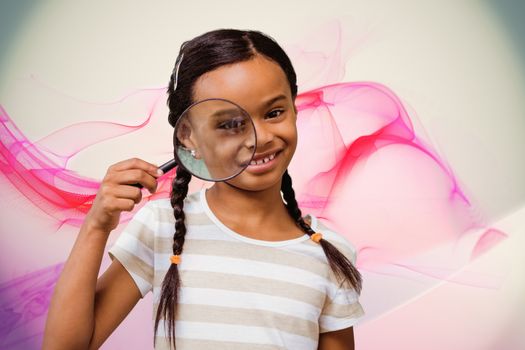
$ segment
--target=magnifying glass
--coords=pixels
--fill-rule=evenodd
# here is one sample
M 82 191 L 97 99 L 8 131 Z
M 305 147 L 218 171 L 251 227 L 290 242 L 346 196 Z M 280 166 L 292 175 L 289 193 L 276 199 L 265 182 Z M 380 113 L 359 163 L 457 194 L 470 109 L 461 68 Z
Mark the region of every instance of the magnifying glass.
M 173 138 L 174 150 L 174 158 L 158 167 L 165 173 L 179 165 L 198 178 L 208 181 L 225 181 L 239 175 L 250 163 L 254 156 L 256 143 L 256 132 L 252 119 L 244 109 L 232 101 L 220 98 L 211 98 L 195 102 L 183 111 L 175 125 Z M 135 186 L 143 187 L 136 183 Z

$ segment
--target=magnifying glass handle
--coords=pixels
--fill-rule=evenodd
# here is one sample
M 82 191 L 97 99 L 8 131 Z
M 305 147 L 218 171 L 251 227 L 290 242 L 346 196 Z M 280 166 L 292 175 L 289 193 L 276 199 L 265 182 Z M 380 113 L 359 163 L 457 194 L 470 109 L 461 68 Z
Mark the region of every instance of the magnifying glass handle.
M 172 169 L 177 166 L 177 163 L 175 159 L 171 159 L 171 160 L 165 163 L 158 167 L 163 171 L 164 175 L 165 174 Z M 144 188 L 143 187 L 140 183 L 136 183 L 131 185 L 132 186 L 140 188 Z
M 171 159 L 171 160 L 161 165 L 161 166 L 158 168 L 162 170 L 164 174 L 171 170 L 177 166 L 177 163 L 175 159 Z

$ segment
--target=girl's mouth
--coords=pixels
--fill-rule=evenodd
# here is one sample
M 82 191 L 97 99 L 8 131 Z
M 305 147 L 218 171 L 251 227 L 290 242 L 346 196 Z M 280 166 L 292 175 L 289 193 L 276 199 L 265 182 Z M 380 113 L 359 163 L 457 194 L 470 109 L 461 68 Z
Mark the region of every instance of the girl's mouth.
M 263 158 L 257 159 L 259 160 L 252 160 L 249 165 L 260 165 L 264 163 L 266 163 L 274 159 L 277 153 L 277 152 L 274 153 L 269 155 Z
M 279 150 L 272 154 L 268 155 L 263 158 L 256 159 L 252 159 L 251 161 L 246 169 L 250 172 L 254 173 L 258 173 L 267 171 L 271 169 L 277 164 L 277 160 L 282 151 L 283 150 Z

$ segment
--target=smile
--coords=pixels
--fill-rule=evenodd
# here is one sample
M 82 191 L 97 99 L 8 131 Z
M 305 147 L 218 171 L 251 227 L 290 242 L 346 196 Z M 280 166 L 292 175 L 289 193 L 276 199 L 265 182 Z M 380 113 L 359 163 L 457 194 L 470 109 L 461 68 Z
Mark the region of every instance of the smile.
M 258 160 L 252 160 L 250 163 L 250 165 L 258 165 L 269 162 L 270 161 L 274 159 L 277 153 L 277 152 L 275 153 Z
M 246 169 L 252 173 L 260 173 L 268 171 L 274 168 L 278 164 L 277 160 L 279 159 L 279 155 L 281 154 L 282 150 L 266 156 L 264 158 L 254 159 L 251 161 Z

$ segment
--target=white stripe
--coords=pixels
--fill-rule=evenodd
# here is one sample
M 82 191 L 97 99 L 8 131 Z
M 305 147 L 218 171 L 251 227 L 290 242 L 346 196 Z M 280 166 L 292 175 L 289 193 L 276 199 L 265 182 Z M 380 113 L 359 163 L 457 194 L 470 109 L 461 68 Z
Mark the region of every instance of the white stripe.
M 119 249 L 126 250 L 122 247 L 118 247 L 117 251 L 113 250 L 113 247 L 107 251 L 109 255 L 114 257 L 121 262 L 132 278 L 140 291 L 143 298 L 148 292 L 152 290 L 153 286 L 147 281 L 142 278 L 138 275 L 134 273 L 126 266 L 130 261 L 123 258 L 119 256 Z
M 164 209 L 172 209 L 171 203 L 169 198 L 161 198 L 163 199 L 158 199 L 152 200 L 147 203 L 147 205 L 152 207 Z
M 323 277 L 305 270 L 284 265 L 241 259 L 225 257 L 188 254 L 183 254 L 179 268 L 180 270 L 213 272 L 233 274 L 245 276 L 265 278 L 303 285 L 318 290 L 323 293 L 326 293 L 325 285 L 336 287 L 332 283 Z M 170 254 L 155 254 L 156 265 L 156 269 L 161 270 L 168 270 L 170 263 Z M 330 291 L 334 295 L 336 290 Z
M 142 297 L 144 297 L 148 292 L 152 290 L 152 285 L 142 278 L 134 273 L 128 270 L 132 278 L 139 289 L 141 293 Z
M 340 318 L 336 318 L 331 316 L 321 316 L 319 319 L 319 324 L 321 329 L 325 331 L 333 331 L 348 328 L 358 323 L 363 313 L 360 312 L 359 314 L 355 315 L 355 317 Z
M 169 199 L 158 199 L 149 202 L 137 212 L 134 218 L 149 227 L 148 224 L 147 215 L 152 213 L 156 208 L 167 209 L 172 209 Z M 318 220 L 314 215 L 310 215 L 312 219 L 312 224 L 311 226 L 313 230 L 322 230 L 323 235 L 330 241 L 346 246 L 352 251 L 356 251 L 355 246 L 344 236 L 336 232 L 329 228 L 325 229 L 318 227 Z M 206 213 L 205 209 L 201 202 L 201 190 L 190 194 L 186 199 L 184 210 L 187 215 L 200 214 Z M 159 227 L 160 231 L 167 234 L 169 236 L 173 236 L 173 228 L 174 222 L 170 221 L 170 222 L 161 221 Z M 210 217 L 210 227 L 217 229 Z
M 147 226 L 149 225 L 147 224 L 152 222 L 151 217 L 153 213 L 154 215 L 154 210 L 151 206 L 150 202 L 148 203 L 147 203 L 137 211 L 134 215 L 132 219 L 132 221 L 137 221 Z
M 200 240 L 215 240 L 220 241 L 239 242 L 236 240 L 230 236 L 227 235 L 216 227 L 215 225 L 210 222 L 210 225 L 194 226 L 189 229 L 187 238 L 191 239 Z
M 224 241 L 228 242 L 237 241 L 212 225 L 207 226 L 192 227 L 191 231 L 186 238 L 187 240 L 194 239 Z M 248 270 L 244 269 L 244 273 L 235 272 L 236 270 L 229 269 L 229 265 L 238 266 L 240 260 L 242 266 L 246 260 L 240 259 L 216 256 L 209 259 L 231 259 L 222 263 L 221 268 L 215 268 L 214 271 L 219 272 L 238 273 L 236 274 L 259 276 L 265 278 L 274 278 L 275 273 L 258 274 L 252 270 L 257 269 L 265 269 L 267 265 L 263 267 L 255 267 Z M 313 256 L 321 261 L 327 263 L 327 259 L 323 250 L 315 245 L 301 244 L 293 245 L 275 248 L 292 253 L 298 253 L 308 256 Z M 170 265 L 169 259 L 170 253 L 165 254 L 157 253 L 155 254 L 156 270 L 161 271 L 167 271 Z M 191 270 L 201 270 L 202 267 L 195 265 L 188 265 L 196 258 L 191 258 L 192 255 L 183 253 L 184 258 L 180 266 L 181 269 L 187 269 L 187 266 L 191 266 Z M 324 283 L 330 284 L 328 290 L 330 296 L 335 295 L 339 287 L 334 281 L 323 279 Z M 275 279 L 290 281 L 289 272 L 280 271 L 281 278 L 275 277 Z M 304 272 L 310 275 L 310 273 L 304 270 L 290 267 L 294 277 L 297 270 Z M 270 264 L 272 269 L 280 269 L 286 265 L 274 264 Z M 319 283 L 318 279 L 315 284 L 307 286 L 315 288 Z M 158 232 L 158 236 L 164 236 L 164 232 Z M 167 235 L 170 239 L 173 234 L 171 231 Z M 324 293 L 325 289 L 317 288 Z M 205 272 L 210 270 L 204 267 Z M 192 259 L 189 263 L 187 259 Z M 260 264 L 269 264 L 262 262 Z
M 191 214 L 199 214 L 204 213 L 204 210 L 200 204 L 199 199 L 199 193 L 195 192 L 191 197 L 187 197 L 187 201 L 184 206 L 184 211 Z
M 309 338 L 289 333 L 273 328 L 259 327 L 213 323 L 177 321 L 175 329 L 176 336 L 182 338 L 217 341 L 243 342 L 254 344 L 266 344 L 280 346 L 289 349 L 317 349 L 317 342 Z M 160 321 L 158 329 L 158 336 L 165 336 L 164 323 Z
M 359 296 L 357 293 L 354 289 L 350 289 L 344 288 L 346 289 L 339 289 L 335 297 L 334 299 L 333 297 L 333 302 L 337 304 L 353 304 L 359 301 Z
M 230 241 L 234 241 L 230 237 L 225 234 L 220 230 L 210 221 L 210 225 L 201 225 L 187 226 L 186 239 L 204 239 L 213 240 Z M 172 222 L 169 223 L 165 222 L 158 222 L 158 227 L 156 231 L 156 236 L 164 238 L 172 238 L 174 233 L 174 223 Z
M 115 244 L 122 249 L 126 250 L 129 254 L 141 260 L 153 268 L 153 253 L 152 249 L 145 245 L 138 239 L 134 236 L 128 233 L 129 234 L 122 234 L 117 240 Z
M 186 239 L 216 240 L 225 241 L 233 241 L 235 240 L 225 234 L 214 225 L 210 223 L 210 225 L 206 225 L 190 226 L 187 227 Z M 157 237 L 168 238 L 172 238 L 174 233 L 174 223 L 159 222 L 158 227 L 156 234 Z
M 230 291 L 226 291 L 218 289 L 202 288 L 188 288 L 184 287 L 180 289 L 180 297 L 179 302 L 182 304 L 189 304 L 210 305 L 224 307 L 251 309 L 263 310 L 300 318 L 305 317 L 304 319 L 317 323 L 321 310 L 309 304 L 292 299 L 255 293 Z
M 155 237 L 173 238 L 174 233 L 175 231 L 174 222 L 172 222 L 158 221 L 157 225 L 157 229 L 155 233 Z
M 298 253 L 309 257 L 313 257 L 323 262 L 327 263 L 327 259 L 325 254 L 322 248 L 318 245 L 307 244 L 301 244 L 282 247 L 279 247 L 279 249 L 289 252 L 297 254 Z
M 144 227 L 149 230 L 153 232 L 157 231 L 157 226 L 158 220 L 156 215 L 150 211 L 152 210 L 144 206 L 138 211 L 132 219 L 127 225 L 122 232 L 121 236 L 125 233 L 130 230 L 134 232 L 138 229 L 140 230 Z
M 193 214 L 202 213 L 203 211 L 202 207 L 198 204 L 198 198 L 197 200 L 193 197 L 188 196 L 184 202 L 184 212 L 186 213 Z M 147 203 L 147 205 L 153 207 L 158 208 L 163 210 L 167 210 L 171 211 L 173 208 L 169 199 L 159 199 L 157 200 L 153 200 Z

